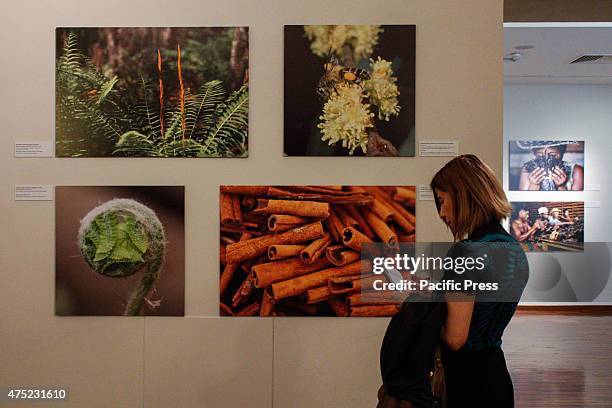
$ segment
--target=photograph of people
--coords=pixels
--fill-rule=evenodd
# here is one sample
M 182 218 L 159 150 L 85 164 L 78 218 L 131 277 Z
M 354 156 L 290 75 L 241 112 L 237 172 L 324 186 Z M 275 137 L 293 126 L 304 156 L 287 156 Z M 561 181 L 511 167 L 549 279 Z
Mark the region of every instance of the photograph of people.
M 529 211 L 525 209 L 519 210 L 517 218 L 512 221 L 511 226 L 511 232 L 513 236 L 517 241 L 522 242 L 526 241 L 530 239 L 537 234 L 538 231 L 544 227 L 544 221 L 537 218 L 531 226 L 529 220 Z
M 547 251 L 556 250 L 582 250 L 584 239 L 584 204 L 580 202 L 512 202 L 513 211 L 510 221 L 510 231 L 513 237 L 518 241 L 525 244 L 525 250 Z M 530 214 L 538 214 L 532 224 L 529 218 Z
M 582 191 L 584 187 L 584 142 L 570 141 L 511 141 L 510 146 L 510 190 L 533 191 Z

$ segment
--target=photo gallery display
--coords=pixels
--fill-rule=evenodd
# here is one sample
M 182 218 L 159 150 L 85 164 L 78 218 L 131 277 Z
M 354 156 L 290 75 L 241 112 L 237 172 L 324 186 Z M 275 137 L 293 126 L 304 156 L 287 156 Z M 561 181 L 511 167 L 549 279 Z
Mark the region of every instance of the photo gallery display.
M 77 27 L 56 29 L 56 157 L 214 157 L 237 158 L 248 157 L 249 27 Z M 357 269 L 360 240 L 388 243 L 415 242 L 415 186 L 220 186 L 220 314 L 225 316 L 278 315 L 388 316 L 394 314 L 401 300 L 382 296 L 376 303 L 363 303 L 357 290 L 366 282 Z M 415 25 L 288 25 L 284 27 L 284 153 L 288 156 L 415 156 Z M 57 188 L 56 237 L 72 237 L 56 244 L 56 313 L 60 315 L 184 315 L 184 201 L 184 187 L 84 187 Z M 531 140 L 510 142 L 509 191 L 584 191 L 584 141 Z M 584 241 L 584 202 L 513 202 L 509 231 L 529 251 L 580 251 Z M 172 209 L 159 208 L 158 198 L 171 196 Z M 67 212 L 83 213 L 80 223 L 66 217 Z M 92 293 L 102 287 L 105 301 Z

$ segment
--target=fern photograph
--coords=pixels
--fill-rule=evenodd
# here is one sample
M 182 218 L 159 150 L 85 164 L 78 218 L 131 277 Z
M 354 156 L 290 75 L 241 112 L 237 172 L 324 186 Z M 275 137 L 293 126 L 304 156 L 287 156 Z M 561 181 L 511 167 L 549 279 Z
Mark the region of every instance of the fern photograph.
M 239 158 L 248 156 L 249 52 L 248 27 L 103 27 L 56 28 L 55 109 L 55 148 L 57 157 L 214 157 Z
M 185 269 L 184 230 L 184 186 L 58 186 L 55 190 L 56 259 L 55 284 L 55 314 L 63 316 L 86 315 L 123 316 L 184 316 Z

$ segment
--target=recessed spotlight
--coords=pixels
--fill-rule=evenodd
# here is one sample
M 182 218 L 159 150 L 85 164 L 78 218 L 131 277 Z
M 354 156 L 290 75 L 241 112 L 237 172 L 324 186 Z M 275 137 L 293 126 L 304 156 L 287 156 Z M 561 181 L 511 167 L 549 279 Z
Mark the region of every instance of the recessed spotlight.
M 522 56 L 522 54 L 518 52 L 513 52 L 504 56 L 504 61 L 513 62 L 517 62 Z
M 532 49 L 535 47 L 532 45 L 517 45 L 519 46 L 515 46 L 514 49 L 519 50 L 527 50 Z

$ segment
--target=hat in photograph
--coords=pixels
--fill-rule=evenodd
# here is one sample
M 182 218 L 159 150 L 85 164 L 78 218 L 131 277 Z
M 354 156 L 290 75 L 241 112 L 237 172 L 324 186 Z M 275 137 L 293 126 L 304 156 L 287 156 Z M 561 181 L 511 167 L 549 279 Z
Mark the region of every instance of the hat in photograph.
M 566 141 L 538 140 L 536 141 L 516 141 L 518 147 L 524 150 L 530 150 L 536 148 L 543 148 L 557 146 L 573 144 L 580 144 L 576 141 Z
M 538 208 L 538 213 L 539 215 L 548 214 L 549 212 L 548 208 L 546 207 L 542 207 Z

